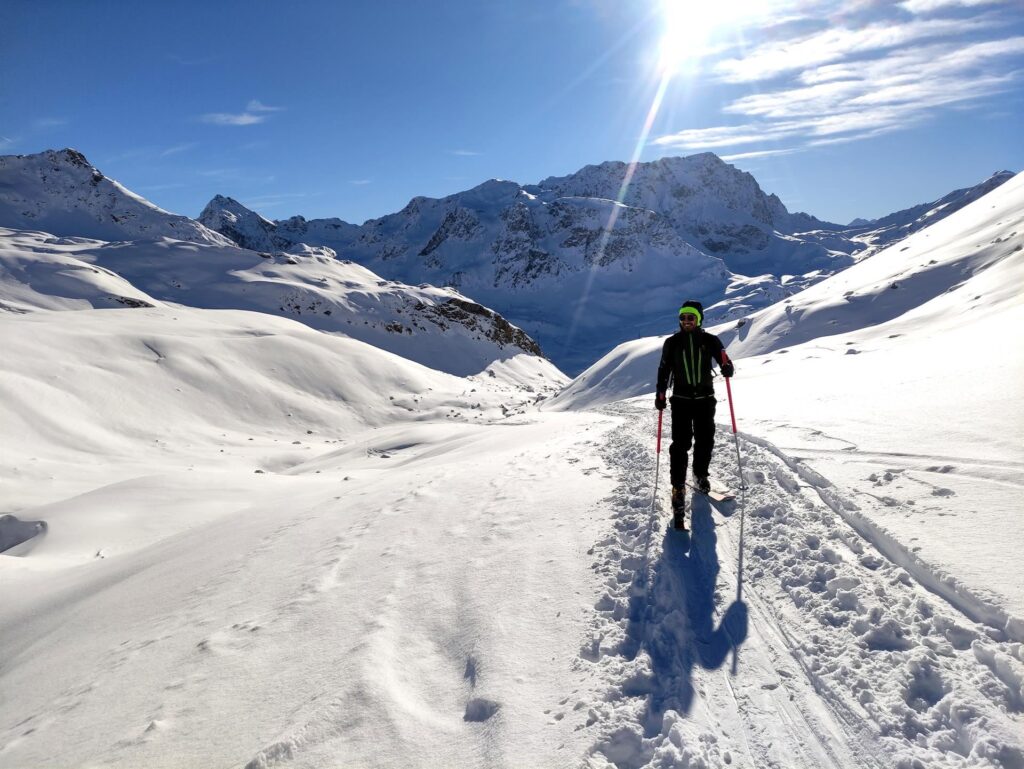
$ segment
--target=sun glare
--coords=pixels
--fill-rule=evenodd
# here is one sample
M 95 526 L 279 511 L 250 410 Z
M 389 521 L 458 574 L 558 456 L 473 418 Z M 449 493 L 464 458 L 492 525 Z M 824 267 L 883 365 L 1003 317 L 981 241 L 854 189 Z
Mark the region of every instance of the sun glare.
M 712 50 L 718 36 L 758 11 L 757 0 L 662 0 L 661 4 L 664 27 L 659 58 L 661 71 L 670 75 L 690 63 L 696 62 Z

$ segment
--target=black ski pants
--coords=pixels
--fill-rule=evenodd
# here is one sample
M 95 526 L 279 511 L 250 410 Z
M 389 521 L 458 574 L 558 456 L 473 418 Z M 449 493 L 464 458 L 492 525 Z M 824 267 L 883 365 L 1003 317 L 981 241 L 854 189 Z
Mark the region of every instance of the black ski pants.
M 708 476 L 714 442 L 716 401 L 714 397 L 700 398 L 695 399 L 673 396 L 670 400 L 671 404 L 672 422 L 671 429 L 672 443 L 670 447 L 670 478 L 672 486 L 680 487 L 685 484 L 688 461 L 688 454 L 692 442 L 694 451 L 693 462 L 694 475 Z

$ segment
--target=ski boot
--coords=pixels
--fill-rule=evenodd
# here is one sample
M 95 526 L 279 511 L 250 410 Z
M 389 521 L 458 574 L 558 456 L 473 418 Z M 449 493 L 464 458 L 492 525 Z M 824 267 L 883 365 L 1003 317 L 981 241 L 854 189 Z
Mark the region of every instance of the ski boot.
M 706 495 L 711 491 L 711 486 L 708 476 L 703 476 L 695 475 L 696 487 L 697 491 Z
M 673 528 L 682 531 L 686 531 L 685 518 L 685 487 L 681 486 L 673 486 L 671 499 L 672 503 L 673 517 Z

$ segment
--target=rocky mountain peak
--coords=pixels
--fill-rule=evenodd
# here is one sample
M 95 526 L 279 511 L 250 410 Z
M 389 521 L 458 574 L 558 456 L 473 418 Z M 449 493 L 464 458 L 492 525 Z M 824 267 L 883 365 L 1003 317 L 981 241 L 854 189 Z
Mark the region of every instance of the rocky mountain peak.
M 792 215 L 777 196 L 765 194 L 753 176 L 725 162 L 712 152 L 682 157 L 669 157 L 637 164 L 622 202 L 630 206 L 652 210 L 666 216 L 680 237 L 700 250 L 720 256 L 736 271 L 751 269 L 778 275 L 790 271 L 783 235 L 798 231 L 827 228 L 827 224 L 806 215 Z M 607 162 L 596 166 L 587 166 L 574 174 L 544 179 L 539 185 L 557 195 L 618 199 L 629 166 L 621 162 Z
M 231 240 L 189 218 L 167 212 L 105 176 L 78 150 L 67 148 L 26 155 L 0 156 L 0 225 L 27 230 L 41 230 L 57 235 L 87 237 L 111 241 L 167 238 L 221 246 L 232 246 Z

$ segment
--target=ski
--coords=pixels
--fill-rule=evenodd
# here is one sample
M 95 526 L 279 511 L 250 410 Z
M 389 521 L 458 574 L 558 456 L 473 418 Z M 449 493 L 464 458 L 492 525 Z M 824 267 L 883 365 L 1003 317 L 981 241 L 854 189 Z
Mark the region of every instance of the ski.
M 727 488 L 713 488 L 707 492 L 700 491 L 696 486 L 691 483 L 687 482 L 687 486 L 695 493 L 701 494 L 719 502 L 734 501 L 736 497 L 735 493 L 731 490 Z

